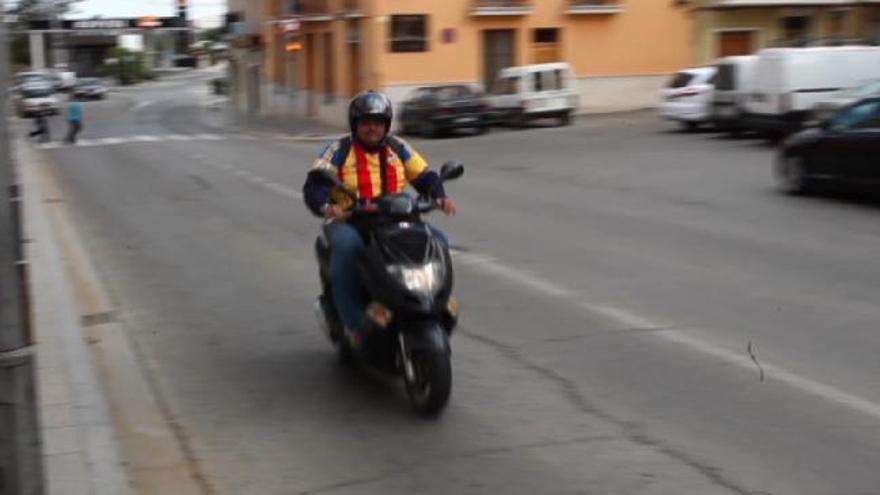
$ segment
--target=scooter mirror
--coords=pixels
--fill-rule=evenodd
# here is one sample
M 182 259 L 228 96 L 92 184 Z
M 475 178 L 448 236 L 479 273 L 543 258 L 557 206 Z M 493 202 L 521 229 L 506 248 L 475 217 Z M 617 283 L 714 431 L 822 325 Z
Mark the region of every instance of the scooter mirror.
M 440 176 L 443 181 L 445 181 L 457 179 L 463 175 L 464 171 L 464 167 L 461 163 L 454 161 L 448 161 L 441 166 Z

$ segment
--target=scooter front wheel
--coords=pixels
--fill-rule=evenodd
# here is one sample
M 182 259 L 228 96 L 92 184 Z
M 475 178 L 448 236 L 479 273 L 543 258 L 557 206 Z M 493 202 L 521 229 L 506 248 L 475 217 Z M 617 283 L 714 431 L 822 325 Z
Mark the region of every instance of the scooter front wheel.
M 412 405 L 417 413 L 427 416 L 436 416 L 440 414 L 448 402 L 451 393 L 452 373 L 449 353 L 443 349 L 427 349 L 413 352 L 409 359 L 412 369 L 412 373 L 405 373 L 406 388 Z

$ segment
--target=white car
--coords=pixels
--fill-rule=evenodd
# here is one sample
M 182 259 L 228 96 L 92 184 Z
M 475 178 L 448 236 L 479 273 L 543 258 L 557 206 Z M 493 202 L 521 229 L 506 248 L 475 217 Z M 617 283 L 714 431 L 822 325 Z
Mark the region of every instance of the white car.
M 678 122 L 686 129 L 693 130 L 712 119 L 712 106 L 714 98 L 714 79 L 717 73 L 717 67 L 700 67 L 683 70 L 673 75 L 667 87 L 661 91 L 661 102 L 659 106 L 659 111 L 662 117 Z
M 56 115 L 60 113 L 60 103 L 58 99 L 54 94 L 51 84 L 46 82 L 36 82 L 32 83 L 26 83 L 21 86 L 16 97 L 15 103 L 17 114 L 23 118 L 34 117 L 40 115 Z

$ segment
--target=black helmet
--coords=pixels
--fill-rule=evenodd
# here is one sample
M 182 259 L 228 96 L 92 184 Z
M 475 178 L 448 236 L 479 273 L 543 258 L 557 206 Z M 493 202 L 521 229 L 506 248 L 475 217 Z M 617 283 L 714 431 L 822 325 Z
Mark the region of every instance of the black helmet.
M 393 115 L 393 111 L 391 102 L 387 96 L 381 93 L 370 90 L 359 94 L 352 99 L 349 108 L 349 123 L 352 134 L 356 133 L 357 122 L 363 118 L 371 118 L 384 120 L 386 123 L 386 133 L 390 131 Z

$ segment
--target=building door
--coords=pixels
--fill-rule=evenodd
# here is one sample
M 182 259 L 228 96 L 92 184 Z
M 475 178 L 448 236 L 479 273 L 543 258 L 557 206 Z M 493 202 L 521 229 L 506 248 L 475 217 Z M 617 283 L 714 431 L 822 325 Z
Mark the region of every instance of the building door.
M 484 55 L 484 87 L 487 92 L 491 90 L 493 82 L 495 81 L 497 74 L 500 70 L 515 65 L 515 37 L 516 31 L 512 29 L 504 29 L 500 30 L 488 30 L 484 31 L 483 41 Z
M 719 33 L 718 56 L 720 57 L 746 55 L 754 53 L 754 31 L 726 31 Z
M 334 42 L 334 32 L 325 32 L 323 35 L 323 51 L 324 49 L 323 65 L 324 73 L 323 78 L 324 86 L 323 90 L 324 96 L 324 103 L 329 104 L 333 103 L 336 94 L 335 73 L 335 63 L 336 57 Z
M 262 86 L 261 76 L 262 68 L 260 65 L 254 64 L 249 67 L 247 75 L 247 108 L 250 113 L 259 113 L 261 109 L 261 103 L 260 98 Z
M 348 34 L 347 38 L 349 57 L 349 61 L 348 65 L 349 69 L 349 93 L 352 97 L 364 88 L 362 69 L 363 65 L 362 59 L 361 44 L 360 23 L 356 20 L 351 20 L 348 25 Z

